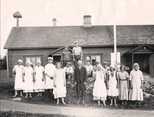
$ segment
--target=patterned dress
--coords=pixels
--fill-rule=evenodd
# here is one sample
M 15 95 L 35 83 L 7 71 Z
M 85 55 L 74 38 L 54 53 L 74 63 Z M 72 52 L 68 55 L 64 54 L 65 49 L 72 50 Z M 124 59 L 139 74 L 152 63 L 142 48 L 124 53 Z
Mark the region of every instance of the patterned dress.
M 119 99 L 122 100 L 128 100 L 128 82 L 129 74 L 125 71 L 123 72 L 118 72 L 117 76 L 118 76 L 120 82 L 119 91 Z
M 130 79 L 132 83 L 132 90 L 130 94 L 130 100 L 139 101 L 143 101 L 143 91 L 141 87 L 143 79 L 143 75 L 141 71 L 139 70 L 135 71 L 137 70 L 132 70 L 130 74 Z
M 109 85 L 108 89 L 109 87 L 108 92 L 108 96 L 113 97 L 115 97 L 119 95 L 119 91 L 118 90 L 117 85 L 116 72 L 113 73 L 113 76 L 111 72 L 110 71 L 109 76 L 108 87 Z

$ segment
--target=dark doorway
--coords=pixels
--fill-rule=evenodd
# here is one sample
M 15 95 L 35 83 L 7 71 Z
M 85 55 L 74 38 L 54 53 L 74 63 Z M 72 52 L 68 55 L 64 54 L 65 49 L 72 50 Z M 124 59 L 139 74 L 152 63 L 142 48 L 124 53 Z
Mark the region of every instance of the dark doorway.
M 54 55 L 53 57 L 54 63 L 62 61 L 61 60 L 61 55 Z
M 150 55 L 148 54 L 135 54 L 134 57 L 134 62 L 135 62 L 139 63 L 140 67 L 141 70 L 146 73 L 149 73 L 149 59 Z

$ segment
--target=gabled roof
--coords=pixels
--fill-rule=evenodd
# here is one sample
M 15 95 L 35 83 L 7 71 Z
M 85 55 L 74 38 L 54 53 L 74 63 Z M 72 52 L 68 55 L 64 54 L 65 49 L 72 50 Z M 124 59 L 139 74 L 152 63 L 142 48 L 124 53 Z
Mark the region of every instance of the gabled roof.
M 6 43 L 5 48 L 7 49 L 28 48 L 52 48 L 70 45 L 72 45 L 74 41 L 79 40 L 81 46 L 113 46 L 113 26 L 109 25 L 107 26 L 103 25 L 99 26 L 86 27 L 80 26 L 66 26 L 46 27 L 13 27 Z M 136 26 L 117 26 L 117 41 L 118 45 L 134 45 L 141 44 L 154 44 L 154 25 L 144 25 L 140 26 L 134 25 Z

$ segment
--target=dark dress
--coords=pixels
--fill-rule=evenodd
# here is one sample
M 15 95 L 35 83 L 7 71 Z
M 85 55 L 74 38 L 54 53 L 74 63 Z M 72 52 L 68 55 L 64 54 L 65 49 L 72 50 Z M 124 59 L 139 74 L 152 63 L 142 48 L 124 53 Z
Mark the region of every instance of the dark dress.
M 80 67 L 82 68 L 76 67 L 75 66 L 74 75 L 74 79 L 77 84 L 76 85 L 76 89 L 77 97 L 80 98 L 84 98 L 86 88 L 84 82 L 85 84 L 85 82 L 87 78 L 87 72 L 85 67 Z

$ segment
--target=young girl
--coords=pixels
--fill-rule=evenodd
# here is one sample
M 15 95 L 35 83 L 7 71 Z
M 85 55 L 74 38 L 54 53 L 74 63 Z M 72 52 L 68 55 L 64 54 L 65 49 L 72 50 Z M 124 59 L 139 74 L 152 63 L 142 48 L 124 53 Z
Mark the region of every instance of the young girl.
M 118 84 L 116 76 L 116 72 L 114 68 L 112 67 L 110 67 L 109 77 L 108 82 L 108 96 L 110 97 L 111 101 L 110 105 L 113 105 L 113 102 L 116 107 L 117 105 L 116 101 L 118 94 Z
M 34 79 L 33 78 L 33 74 L 34 72 L 32 66 L 31 68 L 31 63 L 32 62 L 28 61 L 27 60 L 26 65 L 24 68 L 24 91 L 26 94 L 25 98 L 31 97 L 30 98 L 32 97 L 31 93 L 33 92 L 33 83 Z
M 122 102 L 122 104 L 126 104 L 128 99 L 128 87 L 129 81 L 128 83 L 129 79 L 129 75 L 128 72 L 125 71 L 125 67 L 123 64 L 120 68 L 120 70 L 117 74 L 117 78 L 119 79 L 119 98 Z
M 42 94 L 43 91 L 44 93 L 44 84 L 45 86 L 44 79 L 44 68 L 45 67 L 41 66 L 41 61 L 39 61 L 41 60 L 37 61 L 37 64 L 34 69 L 34 82 L 35 80 L 34 85 L 34 91 L 37 92 L 38 92 L 38 96 L 41 96 Z
M 14 66 L 13 70 L 13 74 L 15 74 L 15 84 L 14 85 L 15 93 L 14 97 L 16 97 L 18 94 L 19 92 L 21 97 L 22 95 L 23 86 L 24 84 L 23 80 L 24 74 L 24 68 L 23 64 L 22 66 L 23 62 L 20 58 L 17 63 L 18 64 Z
M 66 104 L 64 100 L 64 99 L 66 96 L 66 80 L 65 76 L 66 78 L 65 71 L 62 67 L 61 63 L 59 62 L 57 62 L 56 67 L 55 73 L 54 84 L 54 96 L 56 100 L 57 98 L 57 104 L 59 104 L 61 98 L 63 104 Z
M 102 69 L 102 66 L 100 65 L 98 65 L 96 69 L 95 75 L 96 79 L 94 85 L 93 94 L 94 100 L 96 100 L 99 106 L 100 105 L 102 100 L 103 103 L 105 107 L 106 105 L 106 103 L 105 103 L 107 95 L 106 87 L 105 80 L 105 73 Z

